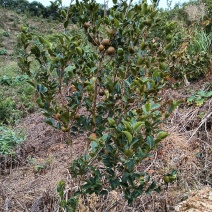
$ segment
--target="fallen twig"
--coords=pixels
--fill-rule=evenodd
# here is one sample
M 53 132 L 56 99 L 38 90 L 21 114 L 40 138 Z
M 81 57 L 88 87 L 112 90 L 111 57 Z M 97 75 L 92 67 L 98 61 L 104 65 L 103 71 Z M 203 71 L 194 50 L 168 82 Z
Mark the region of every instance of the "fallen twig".
M 201 121 L 199 126 L 198 127 L 193 133 L 186 143 L 187 144 L 193 137 L 202 126 L 210 117 L 212 114 L 212 112 L 211 112 L 205 116 Z

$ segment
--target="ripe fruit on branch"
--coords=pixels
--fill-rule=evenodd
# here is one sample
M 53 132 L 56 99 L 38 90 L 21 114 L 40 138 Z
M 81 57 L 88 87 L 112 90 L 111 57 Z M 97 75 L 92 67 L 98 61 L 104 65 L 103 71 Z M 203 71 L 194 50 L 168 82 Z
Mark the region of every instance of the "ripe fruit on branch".
M 97 138 L 96 133 L 91 133 L 89 137 L 91 141 L 92 140 L 95 140 Z
M 100 89 L 99 91 L 99 95 L 102 96 L 105 94 L 103 89 Z
M 90 27 L 91 25 L 91 23 L 89 22 L 85 22 L 84 25 L 85 30 L 86 29 Z
M 76 90 L 76 88 L 73 84 L 70 88 L 71 93 L 72 92 L 75 92 Z
M 79 119 L 80 117 L 79 113 L 78 115 L 77 113 L 74 117 L 75 119 Z
M 104 152 L 106 155 L 109 155 L 109 151 L 105 149 Z
M 101 44 L 99 47 L 99 51 L 102 51 L 106 48 L 103 47 L 105 46 Z
M 113 47 L 109 47 L 106 51 L 107 54 L 110 55 L 114 54 L 115 50 L 115 48 Z
M 107 30 L 109 35 L 112 36 L 114 35 L 114 31 L 111 29 L 109 29 Z
M 107 46 L 109 45 L 110 41 L 109 39 L 103 39 L 101 43 L 102 45 Z

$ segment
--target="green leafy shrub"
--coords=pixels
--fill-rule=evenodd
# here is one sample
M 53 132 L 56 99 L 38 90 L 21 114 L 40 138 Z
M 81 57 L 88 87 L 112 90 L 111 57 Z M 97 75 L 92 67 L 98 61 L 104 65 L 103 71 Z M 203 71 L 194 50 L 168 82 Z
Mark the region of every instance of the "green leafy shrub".
M 12 80 L 6 75 L 3 75 L 1 79 L 0 80 L 0 84 L 3 85 L 8 85 L 12 84 Z
M 23 82 L 29 79 L 30 78 L 26 75 L 18 75 L 14 77 L 10 77 L 6 75 L 3 75 L 0 79 L 0 84 L 3 85 L 14 85 L 12 86 L 16 85 L 20 85 L 21 83 L 22 82 Z
M 212 43 L 211 38 L 204 30 L 198 31 L 200 30 L 196 29 L 195 28 L 193 37 L 191 39 L 190 44 L 188 48 L 188 52 L 191 54 L 195 54 L 199 52 L 201 52 L 208 53 L 208 54 L 212 52 Z
M 15 116 L 16 116 L 18 111 L 15 110 L 15 105 L 16 105 L 14 101 L 13 101 L 11 97 L 5 98 L 6 97 L 2 94 L 0 94 L 0 123 L 7 124 L 8 124 L 14 121 Z
M 0 55 L 7 55 L 7 50 L 5 49 L 0 49 Z
M 212 42 L 210 37 L 206 33 L 204 30 L 199 31 L 195 28 L 194 33 L 194 34 L 191 39 L 188 47 L 187 56 L 187 60 L 185 61 L 186 65 L 186 70 L 187 76 L 191 79 L 197 79 L 199 76 L 204 75 L 209 71 L 211 55 L 212 51 Z M 191 71 L 192 67 L 194 69 Z
M 179 79 L 184 79 L 187 85 L 188 80 L 196 80 L 203 76 L 209 72 L 209 65 L 212 51 L 210 30 L 211 26 L 211 20 L 210 15 L 208 18 L 209 7 L 209 3 L 206 1 L 204 5 L 198 1 L 190 1 L 182 4 L 183 5 L 177 4 L 171 11 L 163 11 L 162 9 L 161 15 L 163 19 L 170 20 L 177 20 L 178 22 L 176 26 L 174 39 L 173 37 L 172 42 L 172 47 L 170 53 L 170 63 L 172 72 L 172 76 Z M 192 8 L 200 9 L 193 12 L 197 14 L 192 13 Z M 191 16 L 197 16 L 193 17 L 197 21 L 192 21 Z M 207 16 L 203 19 L 204 14 Z
M 157 35 L 157 30 L 161 22 L 154 5 L 148 5 L 145 0 L 142 4 L 128 5 L 126 0 L 109 11 L 109 15 L 103 18 L 98 16 L 99 5 L 93 1 L 89 3 L 85 1 L 81 2 L 76 1 L 76 5 L 70 7 L 68 11 L 61 10 L 61 16 L 64 20 L 65 33 L 59 33 L 56 39 L 50 41 L 44 37 L 34 35 L 28 31 L 27 27 L 22 27 L 21 40 L 23 44 L 24 52 L 19 61 L 19 65 L 23 72 L 30 76 L 30 83 L 37 89 L 38 95 L 37 102 L 46 117 L 47 123 L 69 135 L 71 140 L 82 134 L 87 134 L 87 143 L 85 149 L 85 155 L 72 161 L 69 171 L 73 178 L 78 182 L 79 188 L 68 201 L 64 200 L 61 193 L 61 207 L 68 209 L 70 201 L 75 204 L 75 198 L 80 194 L 88 194 L 95 193 L 99 195 L 115 190 L 125 193 L 125 197 L 130 203 L 144 192 L 160 191 L 158 185 L 141 169 L 137 168 L 145 159 L 151 157 L 151 151 L 155 149 L 160 141 L 164 139 L 168 134 L 160 129 L 160 125 L 176 107 L 177 101 L 170 104 L 162 103 L 161 91 L 166 86 L 166 77 L 169 73 L 169 68 L 167 64 L 167 59 L 171 45 L 172 31 L 176 24 L 167 22 L 162 25 L 161 30 L 166 39 L 162 39 L 161 35 Z M 79 33 L 73 35 L 67 30 L 70 19 L 78 11 L 79 15 L 78 25 Z M 33 57 L 38 61 L 39 65 L 32 74 L 31 66 L 34 61 Z M 64 185 L 59 185 L 58 190 L 62 192 Z M 85 36 L 81 36 L 84 30 Z
M 212 97 L 212 91 L 207 91 L 202 90 L 198 91 L 191 96 L 187 98 L 188 105 L 189 104 L 196 104 L 198 106 L 202 106 L 207 99 L 211 97 Z
M 0 126 L 0 154 L 7 155 L 13 155 L 15 153 L 14 149 L 23 142 L 25 138 L 24 137 L 20 132 L 15 132 L 9 128 L 7 127 Z
M 1 32 L 0 35 L 0 47 L 3 47 L 3 42 L 4 38 Z
M 9 37 L 10 35 L 8 34 L 10 33 L 5 31 L 1 34 L 5 37 Z
M 21 46 L 22 46 L 21 41 L 21 37 L 19 33 L 16 37 L 15 50 L 15 52 L 17 55 L 18 56 L 22 54 L 23 54 Z
M 0 123 L 7 124 L 13 124 L 21 118 L 26 116 L 28 112 L 34 112 L 35 110 L 35 106 L 32 100 L 32 98 L 35 92 L 34 93 L 34 88 L 28 84 L 25 84 L 29 76 L 25 75 L 18 75 L 14 77 L 5 75 L 3 75 L 0 79 L 0 85 L 2 85 L 0 88 Z
M 198 28 L 194 28 L 187 30 L 182 30 L 177 33 L 176 34 L 173 40 L 175 48 L 172 50 L 170 56 L 173 76 L 177 78 L 186 78 L 189 80 L 195 80 L 209 72 L 211 52 L 212 51 L 211 40 L 209 36 L 205 32 L 203 29 L 200 32 Z

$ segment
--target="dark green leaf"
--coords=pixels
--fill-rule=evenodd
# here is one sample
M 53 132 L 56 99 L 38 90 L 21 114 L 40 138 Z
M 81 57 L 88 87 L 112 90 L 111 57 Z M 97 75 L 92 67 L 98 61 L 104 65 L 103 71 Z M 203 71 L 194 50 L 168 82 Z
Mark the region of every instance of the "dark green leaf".
M 151 136 L 147 136 L 147 145 L 148 145 L 150 149 L 154 146 L 154 138 Z

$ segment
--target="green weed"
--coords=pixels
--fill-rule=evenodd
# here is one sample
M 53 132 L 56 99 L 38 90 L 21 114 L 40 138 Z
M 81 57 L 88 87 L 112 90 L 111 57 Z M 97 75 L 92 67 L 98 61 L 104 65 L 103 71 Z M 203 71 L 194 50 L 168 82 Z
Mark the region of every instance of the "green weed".
M 50 167 L 54 160 L 55 159 L 51 156 L 50 156 L 47 158 L 42 162 L 39 162 L 35 159 L 37 158 L 29 157 L 31 156 L 27 157 L 27 159 L 28 163 L 34 166 L 34 170 L 36 174 L 37 173 L 43 172 Z
M 16 146 L 21 144 L 25 139 L 24 135 L 20 132 L 16 132 L 11 129 L 7 127 L 0 126 L 0 154 L 8 155 L 12 155 L 16 152 L 14 150 Z
M 6 66 L 2 66 L 2 68 L 0 68 L 0 123 L 7 124 L 13 124 L 19 120 L 20 118 L 24 117 L 29 113 L 35 111 L 35 106 L 34 106 L 32 98 L 34 94 L 34 88 L 26 82 L 28 80 L 28 76 L 20 74 L 19 74 L 18 70 L 17 65 L 15 62 L 11 62 Z
M 29 113 L 31 113 L 35 111 L 35 107 L 33 101 L 32 102 L 32 97 L 34 93 L 34 88 L 25 82 L 23 87 L 20 83 L 15 85 L 10 86 L 6 85 L 0 88 L 0 123 L 7 124 L 13 124 L 17 122 L 20 118 L 24 117 Z M 10 79 L 9 81 L 8 79 L 7 83 L 11 83 Z
M 187 99 L 187 103 L 191 105 L 192 104 L 194 104 L 198 106 L 202 106 L 203 105 L 205 101 L 211 97 L 212 97 L 212 91 L 207 91 L 202 90 L 198 91 L 188 98 Z
M 10 37 L 9 33 L 5 31 L 1 34 L 5 37 Z
M 188 53 L 195 54 L 199 52 L 211 53 L 209 52 L 211 52 L 211 48 L 212 42 L 209 35 L 207 35 L 205 31 L 201 30 L 202 31 L 196 30 L 195 29 L 195 33 L 192 39 L 191 38 L 191 43 L 190 43 L 188 51 L 190 52 Z
M 11 78 L 11 77 L 15 77 L 18 73 L 19 75 L 18 71 L 18 67 L 16 62 L 14 61 L 10 62 L 6 65 L 3 64 L 3 60 L 2 63 L 0 67 L 0 78 L 4 77 L 2 76 L 5 75 Z
M 0 51 L 0 55 L 7 55 L 7 50 L 5 49 L 1 49 Z
M 4 38 L 2 33 L 0 33 L 0 43 L 1 47 L 3 44 Z

